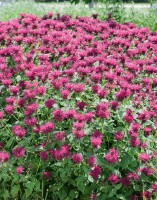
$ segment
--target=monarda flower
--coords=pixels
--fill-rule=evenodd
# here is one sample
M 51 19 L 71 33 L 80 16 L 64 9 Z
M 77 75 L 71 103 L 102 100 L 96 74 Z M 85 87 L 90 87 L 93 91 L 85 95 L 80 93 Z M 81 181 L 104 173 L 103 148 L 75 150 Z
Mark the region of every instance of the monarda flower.
M 133 122 L 134 118 L 132 111 L 129 109 L 127 111 L 126 109 L 126 114 L 124 116 L 124 120 L 129 124 L 131 124 Z
M 90 139 L 90 141 L 91 145 L 95 148 L 99 148 L 102 142 L 102 138 L 100 137 L 93 137 L 93 135 Z
M 45 124 L 40 126 L 40 132 L 46 134 L 47 134 L 53 131 L 55 127 L 54 123 L 50 122 L 46 122 Z
M 117 184 L 120 180 L 118 176 L 119 175 L 113 174 L 112 174 L 108 177 L 108 181 L 109 181 L 113 184 Z
M 140 155 L 139 153 L 138 159 L 139 157 L 139 161 L 140 159 L 142 163 L 146 163 L 150 158 L 150 155 L 149 155 L 145 153 L 141 153 Z
M 81 154 L 77 153 L 76 153 L 72 155 L 71 158 L 74 163 L 77 164 L 81 163 L 83 160 L 83 158 Z
M 65 132 L 64 131 L 60 131 L 60 132 L 55 133 L 54 137 L 57 141 L 61 141 L 60 142 L 65 140 Z
M 55 110 L 54 110 L 52 114 L 53 114 L 53 118 L 57 121 L 63 121 L 64 117 L 64 114 L 62 110 L 61 109 L 57 109 Z
M 86 103 L 82 101 L 83 102 L 78 101 L 77 100 L 76 105 L 79 109 L 83 111 L 86 105 Z
M 23 138 L 25 136 L 26 132 L 26 130 L 19 125 L 15 125 L 12 130 L 13 134 L 19 138 Z
M 96 160 L 95 156 L 90 156 L 90 158 L 89 156 L 87 160 L 89 165 L 89 166 L 94 167 L 96 164 Z
M 144 197 L 146 199 L 150 199 L 152 195 L 151 192 L 150 192 L 146 190 L 145 190 L 141 192 L 141 196 L 144 200 Z
M 86 131 L 82 130 L 73 129 L 72 132 L 75 138 L 80 139 L 84 137 L 85 133 L 85 132 Z
M 154 185 L 153 183 L 151 187 L 153 192 L 157 192 L 157 183 L 154 183 Z
M 123 139 L 124 133 L 122 132 L 118 132 L 114 134 L 114 136 L 115 140 L 120 141 Z
M 55 103 L 56 102 L 52 99 L 49 99 L 45 101 L 45 106 L 50 109 L 52 108 Z
M 13 149 L 12 150 L 13 155 L 17 158 L 20 158 L 24 156 L 26 151 L 25 148 L 20 147 L 16 147 Z
M 118 159 L 119 154 L 117 150 L 113 148 L 112 147 L 109 151 L 109 153 L 107 153 L 105 157 L 104 157 L 109 164 L 113 164 L 118 162 L 119 158 Z
M 18 174 L 22 174 L 24 170 L 25 169 L 21 166 L 20 166 L 16 168 L 16 173 Z
M 101 173 L 101 167 L 99 166 L 94 166 L 92 170 L 90 172 L 91 177 L 92 176 L 94 180 L 97 180 Z
M 10 156 L 7 152 L 3 151 L 0 151 L 0 162 L 7 162 L 9 160 Z
M 150 175 L 151 177 L 154 173 L 155 172 L 153 168 L 149 167 L 143 167 L 141 170 L 142 173 L 149 177 Z
M 2 111 L 0 111 L 0 120 L 2 120 L 4 116 L 4 112 Z
M 90 196 L 90 200 L 96 200 L 97 199 L 97 195 L 94 193 L 93 192 Z
M 46 179 L 50 179 L 52 175 L 51 172 L 49 172 L 45 171 L 44 173 L 43 171 L 43 175 Z
M 39 153 L 39 155 L 42 161 L 43 159 L 43 161 L 47 160 L 48 156 L 48 152 L 47 151 L 43 151 Z
M 12 115 L 14 112 L 14 106 L 12 105 L 8 105 L 4 108 L 5 112 L 6 112 L 10 115 Z

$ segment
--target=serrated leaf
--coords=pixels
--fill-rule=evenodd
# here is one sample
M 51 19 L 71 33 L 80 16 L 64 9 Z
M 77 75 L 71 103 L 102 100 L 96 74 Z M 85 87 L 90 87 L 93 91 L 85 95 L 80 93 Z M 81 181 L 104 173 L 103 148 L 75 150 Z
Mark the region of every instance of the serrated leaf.
M 12 197 L 16 197 L 20 189 L 20 186 L 19 185 L 15 185 L 11 188 L 11 192 L 10 192 Z

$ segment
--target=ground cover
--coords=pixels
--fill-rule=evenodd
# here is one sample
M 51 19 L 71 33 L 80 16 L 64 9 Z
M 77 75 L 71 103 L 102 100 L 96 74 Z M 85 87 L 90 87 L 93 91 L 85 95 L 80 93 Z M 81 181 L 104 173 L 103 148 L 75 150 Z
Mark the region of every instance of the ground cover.
M 0 199 L 18 199 L 22 200 L 31 199 L 68 199 L 96 199 L 100 200 L 111 199 L 156 199 L 157 183 L 156 155 L 157 103 L 157 68 L 156 64 L 157 58 L 156 54 L 157 32 L 151 33 L 148 28 L 139 28 L 133 23 L 120 24 L 114 21 L 110 14 L 106 21 L 102 21 L 95 15 L 91 17 L 80 17 L 72 18 L 68 15 L 58 15 L 53 17 L 52 12 L 40 18 L 31 14 L 21 14 L 19 18 L 4 22 L 0 22 L 0 154 Z

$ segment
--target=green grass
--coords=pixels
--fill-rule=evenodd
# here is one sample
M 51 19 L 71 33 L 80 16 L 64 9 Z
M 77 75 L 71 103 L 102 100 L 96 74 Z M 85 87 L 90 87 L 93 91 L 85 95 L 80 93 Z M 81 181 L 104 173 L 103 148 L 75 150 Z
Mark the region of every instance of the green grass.
M 108 13 L 113 11 L 113 15 L 117 21 L 121 22 L 132 22 L 138 25 L 139 26 L 146 27 L 150 27 L 151 31 L 153 31 L 157 30 L 157 14 L 148 8 L 144 8 L 140 9 L 133 6 L 129 8 L 123 9 L 124 4 L 119 7 L 113 9 L 113 7 L 104 5 L 105 4 L 97 4 L 95 8 L 93 9 L 89 9 L 88 6 L 82 3 L 75 5 L 76 4 L 71 5 L 69 2 L 57 3 L 37 3 L 33 1 L 28 1 L 18 0 L 20 1 L 13 2 L 10 4 L 8 4 L 0 9 L 0 21 L 5 21 L 9 20 L 13 18 L 18 18 L 20 13 L 31 13 L 38 16 L 42 16 L 47 13 L 52 11 L 55 15 L 56 13 L 67 14 L 74 16 L 72 17 L 79 16 L 91 16 L 93 12 L 94 13 L 98 13 L 101 19 L 105 19 Z M 143 5 L 148 5 L 146 4 L 140 4 Z

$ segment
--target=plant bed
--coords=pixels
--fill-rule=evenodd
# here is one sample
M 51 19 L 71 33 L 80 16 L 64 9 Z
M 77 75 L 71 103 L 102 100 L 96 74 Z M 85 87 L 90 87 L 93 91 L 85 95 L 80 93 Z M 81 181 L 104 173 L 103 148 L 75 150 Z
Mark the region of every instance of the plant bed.
M 96 14 L 91 17 L 78 17 L 74 19 L 67 15 L 65 16 L 58 15 L 54 17 L 51 12 L 41 18 L 30 14 L 21 14 L 19 18 L 4 22 L 0 22 L 0 174 L 0 199 L 18 199 L 22 200 L 31 199 L 53 200 L 90 199 L 106 200 L 129 199 L 133 200 L 140 199 L 156 199 L 157 185 L 156 155 L 157 113 L 157 64 L 157 46 L 157 32 L 151 33 L 148 28 L 139 28 L 131 23 L 119 24 L 112 19 L 110 14 L 106 21 L 98 20 Z

